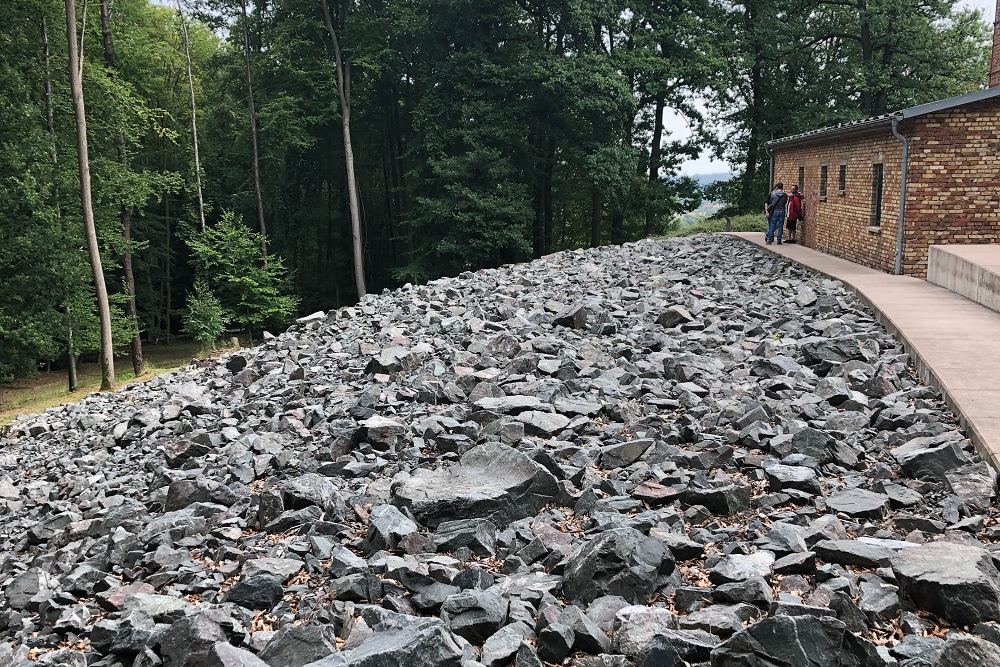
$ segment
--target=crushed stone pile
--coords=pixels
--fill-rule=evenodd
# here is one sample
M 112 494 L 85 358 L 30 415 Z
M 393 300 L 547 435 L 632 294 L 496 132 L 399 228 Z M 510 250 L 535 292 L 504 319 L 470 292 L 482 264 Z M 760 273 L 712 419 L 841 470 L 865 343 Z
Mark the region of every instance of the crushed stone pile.
M 261 346 L 12 423 L 0 443 L 0 654 L 1 665 L 364 667 L 708 666 L 729 667 L 1000 665 L 1000 582 L 995 472 L 977 456 L 938 394 L 917 379 L 901 346 L 843 286 L 731 237 L 704 236 L 554 254 L 532 263 L 482 271 L 370 296 L 355 306 L 310 316 Z

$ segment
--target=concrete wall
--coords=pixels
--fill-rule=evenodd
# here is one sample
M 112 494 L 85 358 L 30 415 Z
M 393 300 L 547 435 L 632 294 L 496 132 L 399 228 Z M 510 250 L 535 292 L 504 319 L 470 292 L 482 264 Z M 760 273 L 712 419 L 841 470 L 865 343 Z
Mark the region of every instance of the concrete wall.
M 927 281 L 939 285 L 994 310 L 1000 312 L 1000 245 L 984 245 L 964 245 L 930 246 L 929 251 Z

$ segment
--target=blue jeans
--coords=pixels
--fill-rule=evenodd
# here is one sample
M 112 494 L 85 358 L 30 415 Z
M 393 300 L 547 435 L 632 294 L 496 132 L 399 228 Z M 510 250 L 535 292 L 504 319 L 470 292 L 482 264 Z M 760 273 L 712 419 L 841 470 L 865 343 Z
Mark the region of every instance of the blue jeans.
M 773 241 L 776 235 L 778 241 L 782 241 L 785 218 L 785 212 L 783 211 L 772 213 L 768 221 L 768 230 L 766 234 L 766 241 L 770 242 Z

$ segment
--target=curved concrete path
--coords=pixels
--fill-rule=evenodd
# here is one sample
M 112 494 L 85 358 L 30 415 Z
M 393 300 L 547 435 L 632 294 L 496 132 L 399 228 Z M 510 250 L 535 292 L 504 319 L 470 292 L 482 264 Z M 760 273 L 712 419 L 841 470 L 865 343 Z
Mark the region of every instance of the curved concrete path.
M 848 285 L 872 308 L 880 321 L 903 342 L 923 381 L 939 389 L 952 409 L 960 418 L 964 429 L 983 457 L 1000 471 L 1000 314 L 946 289 L 913 277 L 891 275 L 796 244 L 766 246 L 762 233 L 731 233 L 731 235 L 790 259 Z

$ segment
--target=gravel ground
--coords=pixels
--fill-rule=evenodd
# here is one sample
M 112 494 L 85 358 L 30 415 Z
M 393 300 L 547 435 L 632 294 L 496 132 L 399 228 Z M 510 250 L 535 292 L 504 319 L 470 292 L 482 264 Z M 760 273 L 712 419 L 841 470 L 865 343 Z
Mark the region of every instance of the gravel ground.
M 899 344 L 843 286 L 728 236 L 698 236 L 560 253 L 526 264 L 476 272 L 368 297 L 356 306 L 310 316 L 259 347 L 13 423 L 0 440 L 0 664 L 423 667 L 706 665 L 729 667 L 1000 665 L 1000 573 L 997 569 L 996 474 L 976 455 L 937 393 L 919 382 Z

